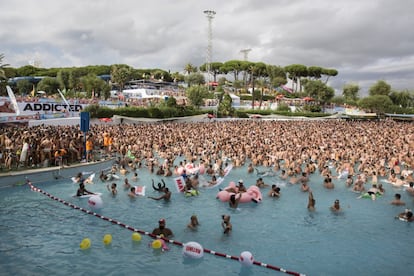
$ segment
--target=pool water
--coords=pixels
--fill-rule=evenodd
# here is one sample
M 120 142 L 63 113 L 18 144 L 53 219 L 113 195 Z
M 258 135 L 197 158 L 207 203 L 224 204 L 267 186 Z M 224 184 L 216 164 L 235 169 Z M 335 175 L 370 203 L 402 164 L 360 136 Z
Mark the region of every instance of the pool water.
M 262 189 L 263 199 L 262 203 L 241 203 L 236 210 L 230 209 L 227 204 L 215 199 L 218 188 L 202 189 L 199 196 L 185 197 L 177 192 L 173 183 L 173 177 L 163 178 L 173 193 L 171 202 L 156 201 L 145 197 L 130 200 L 122 187 L 123 179 L 118 180 L 118 194 L 114 199 L 107 190 L 106 185 L 96 178 L 94 185 L 87 185 L 87 189 L 101 193 L 104 206 L 98 213 L 144 231 L 151 232 L 161 218 L 165 218 L 168 226 L 174 233 L 174 239 L 181 242 L 197 241 L 205 248 L 237 257 L 244 251 L 250 251 L 257 261 L 308 275 L 398 275 L 411 274 L 414 270 L 414 253 L 413 224 L 397 220 L 393 217 L 407 208 L 414 209 L 413 198 L 401 190 L 397 190 L 384 183 L 386 194 L 375 201 L 368 199 L 357 199 L 358 195 L 350 191 L 342 180 L 334 180 L 335 189 L 329 190 L 322 187 L 323 179 L 317 174 L 310 176 L 310 183 L 316 202 L 316 211 L 311 213 L 307 210 L 308 194 L 301 192 L 299 185 L 290 185 L 276 177 L 263 177 L 267 184 L 276 183 L 281 186 L 281 199 L 267 197 L 268 188 Z M 132 231 L 67 206 L 25 186 L 0 189 L 0 235 L 0 275 L 125 275 L 129 274 L 154 275 L 271 275 L 284 273 L 258 266 L 244 267 L 237 261 L 206 253 L 202 259 L 189 259 L 182 256 L 182 247 L 169 243 L 170 251 L 153 250 L 149 244 L 153 239 L 143 234 L 141 242 L 132 242 Z M 41 189 L 55 196 L 89 210 L 87 199 L 72 198 L 78 187 L 69 178 L 35 185 Z M 253 185 L 258 177 L 255 173 L 247 175 L 247 168 L 233 168 L 220 187 L 226 187 L 230 181 L 244 180 L 245 186 Z M 138 171 L 139 179 L 135 185 L 146 185 L 146 196 L 159 196 L 151 187 L 151 178 L 157 183 L 162 179 L 143 168 Z M 230 214 L 233 230 L 230 235 L 223 235 L 221 225 L 221 214 Z M 201 224 L 196 232 L 185 228 L 193 214 L 197 215 Z M 389 204 L 396 192 L 400 192 L 407 206 L 399 207 Z M 332 214 L 329 208 L 338 198 L 344 211 L 339 214 Z M 79 245 L 84 238 L 89 238 L 93 245 L 87 250 L 80 250 Z M 102 241 L 105 234 L 111 234 L 113 239 L 109 246 L 105 246 Z

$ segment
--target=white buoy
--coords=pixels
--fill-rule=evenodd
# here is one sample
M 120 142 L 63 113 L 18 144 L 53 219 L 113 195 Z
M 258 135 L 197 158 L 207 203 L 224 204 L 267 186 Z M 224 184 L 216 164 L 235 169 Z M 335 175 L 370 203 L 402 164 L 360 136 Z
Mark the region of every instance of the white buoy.
M 194 258 L 202 258 L 203 256 L 204 250 L 203 248 L 199 243 L 195 242 L 189 242 L 184 244 L 183 245 L 183 255 L 187 257 Z
M 91 196 L 88 200 L 88 205 L 93 208 L 95 209 L 99 209 L 103 207 L 103 202 L 100 196 L 98 195 L 93 195 L 95 196 Z
M 241 253 L 239 257 L 239 262 L 243 264 L 241 265 L 247 266 L 251 266 L 253 264 L 254 260 L 252 253 L 248 251 L 245 251 Z

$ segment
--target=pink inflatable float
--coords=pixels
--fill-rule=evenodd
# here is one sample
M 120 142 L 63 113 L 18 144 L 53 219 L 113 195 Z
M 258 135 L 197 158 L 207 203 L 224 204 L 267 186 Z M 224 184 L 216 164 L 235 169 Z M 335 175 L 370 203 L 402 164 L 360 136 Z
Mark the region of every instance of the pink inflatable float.
M 262 201 L 262 195 L 260 190 L 257 186 L 253 185 L 248 188 L 246 192 L 242 193 L 240 201 L 242 203 L 252 202 L 252 201 L 257 203 Z M 216 198 L 223 202 L 227 202 L 230 200 L 230 196 L 236 193 L 232 192 L 228 192 L 227 189 L 234 189 L 237 193 L 238 189 L 234 182 L 230 182 L 228 187 L 225 188 L 217 194 Z

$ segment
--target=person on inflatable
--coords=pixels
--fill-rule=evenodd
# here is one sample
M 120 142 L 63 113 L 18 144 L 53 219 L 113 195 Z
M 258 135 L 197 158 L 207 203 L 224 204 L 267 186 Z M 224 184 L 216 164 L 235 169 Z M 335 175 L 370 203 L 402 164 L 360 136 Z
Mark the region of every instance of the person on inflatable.
M 397 216 L 395 217 L 403 221 L 411 222 L 414 221 L 414 217 L 412 211 L 410 209 L 406 209 L 403 213 L 401 213 Z
M 172 230 L 166 227 L 166 223 L 165 219 L 160 219 L 159 221 L 159 225 L 158 227 L 153 229 L 152 233 L 153 235 L 162 236 L 166 238 L 170 238 L 173 237 L 173 233 Z
M 79 185 L 79 190 L 78 188 L 77 192 L 76 196 L 79 196 L 77 197 L 90 194 L 94 194 L 94 193 L 87 190 L 86 189 L 84 183 L 81 182 Z

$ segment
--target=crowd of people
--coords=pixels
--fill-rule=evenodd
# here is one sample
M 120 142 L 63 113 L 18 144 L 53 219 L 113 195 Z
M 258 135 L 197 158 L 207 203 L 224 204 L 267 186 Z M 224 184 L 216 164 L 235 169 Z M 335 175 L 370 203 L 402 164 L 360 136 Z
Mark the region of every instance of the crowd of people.
M 332 120 L 316 121 L 283 121 L 232 120 L 228 121 L 148 123 L 109 125 L 100 124 L 92 125 L 85 137 L 78 126 L 5 127 L 0 130 L 0 145 L 2 170 L 8 170 L 20 166 L 25 168 L 51 166 L 56 165 L 57 152 L 63 164 L 81 161 L 85 157 L 87 162 L 95 160 L 97 151 L 102 155 L 119 155 L 118 165 L 121 176 L 131 171 L 136 176 L 136 168 L 146 168 L 151 173 L 166 177 L 175 176 L 184 163 L 176 161 L 177 156 L 192 164 L 203 164 L 210 175 L 220 174 L 229 162 L 235 167 L 245 166 L 248 173 L 254 173 L 257 167 L 268 167 L 266 174 L 275 173 L 292 185 L 300 183 L 302 191 L 309 193 L 308 210 L 314 210 L 316 201 L 308 184 L 310 174 L 319 173 L 323 178 L 323 186 L 328 189 L 335 189 L 333 179 L 342 178 L 351 189 L 361 193 L 366 192 L 371 196 L 381 192 L 382 185 L 378 183 L 378 177 L 385 178 L 394 186 L 408 185 L 407 194 L 414 196 L 413 178 L 414 158 L 414 127 L 412 123 L 387 120 L 377 122 Z M 267 196 L 280 197 L 280 188 L 274 185 L 270 187 L 260 177 L 256 183 L 259 188 L 268 188 Z M 170 200 L 171 192 L 164 186 L 157 187 L 163 194 L 159 197 L 153 197 L 154 200 Z M 231 230 L 230 217 L 223 219 L 223 227 L 226 234 Z M 199 180 L 189 176 L 189 187 L 197 188 Z M 335 200 L 330 210 L 336 212 L 341 211 L 339 200 Z M 230 203 L 230 207 L 237 208 L 239 195 L 235 195 Z M 116 185 L 107 187 L 114 196 L 117 194 Z M 393 204 L 402 196 L 397 194 Z M 82 154 L 86 143 L 86 157 Z

